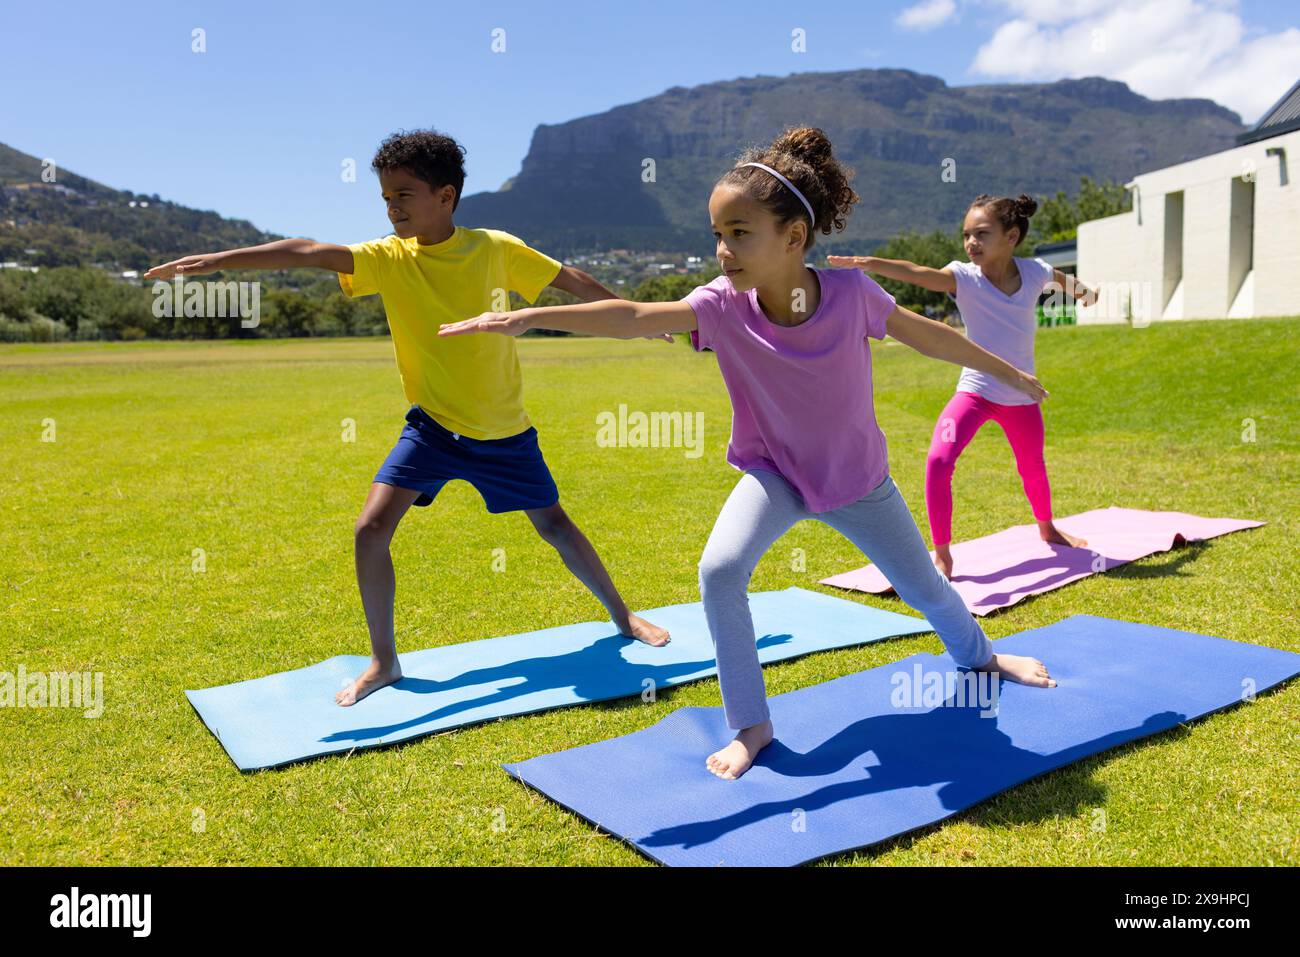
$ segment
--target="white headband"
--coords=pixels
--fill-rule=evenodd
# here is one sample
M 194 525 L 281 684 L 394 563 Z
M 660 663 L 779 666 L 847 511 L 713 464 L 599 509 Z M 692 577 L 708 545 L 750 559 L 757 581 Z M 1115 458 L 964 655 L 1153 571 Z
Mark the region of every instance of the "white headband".
M 739 168 L 746 166 L 754 166 L 764 169 L 781 181 L 801 202 L 807 210 L 813 227 L 815 227 L 815 217 L 811 204 L 787 177 L 771 167 L 757 162 L 742 163 Z

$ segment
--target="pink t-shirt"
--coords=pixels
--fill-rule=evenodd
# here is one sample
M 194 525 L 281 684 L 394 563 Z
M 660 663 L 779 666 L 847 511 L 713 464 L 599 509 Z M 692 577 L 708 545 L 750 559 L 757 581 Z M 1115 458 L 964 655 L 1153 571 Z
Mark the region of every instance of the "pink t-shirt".
M 739 294 L 725 275 L 697 288 L 683 298 L 695 312 L 698 329 L 690 334 L 693 347 L 713 350 L 734 408 L 727 461 L 739 470 L 757 469 L 777 472 L 792 485 L 812 512 L 825 512 L 856 501 L 874 489 L 889 474 L 886 442 L 874 416 L 871 355 L 865 336 L 883 340 L 895 300 L 873 280 L 857 269 L 814 269 L 822 292 L 816 312 L 798 326 L 784 327 L 769 320 L 758 305 L 756 289 Z

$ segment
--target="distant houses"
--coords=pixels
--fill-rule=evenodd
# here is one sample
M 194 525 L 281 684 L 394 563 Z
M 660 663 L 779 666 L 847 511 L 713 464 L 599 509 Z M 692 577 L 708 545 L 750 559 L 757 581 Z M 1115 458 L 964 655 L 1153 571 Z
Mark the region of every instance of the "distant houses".
M 139 283 L 139 270 L 122 270 L 114 265 L 102 263 L 90 263 L 89 267 L 105 272 L 114 280 L 131 283 Z M 28 265 L 15 261 L 0 262 L 0 270 L 10 270 L 25 271 L 34 273 L 39 272 L 41 267 Z M 35 253 L 37 250 L 27 250 L 28 253 Z
M 1082 282 L 1102 288 L 1098 304 L 1077 310 L 1079 323 L 1195 318 L 1243 318 L 1300 314 L 1300 169 L 1300 85 L 1298 81 L 1232 148 L 1135 177 L 1126 187 L 1132 191 L 1132 211 L 1079 224 L 1077 243 L 1077 273 Z

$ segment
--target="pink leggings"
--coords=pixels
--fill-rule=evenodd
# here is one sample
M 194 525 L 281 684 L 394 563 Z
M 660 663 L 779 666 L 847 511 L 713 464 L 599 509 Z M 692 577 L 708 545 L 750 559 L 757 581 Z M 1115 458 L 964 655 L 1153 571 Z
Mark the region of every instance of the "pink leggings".
M 932 539 L 936 547 L 951 543 L 953 503 L 951 487 L 956 460 L 985 422 L 991 419 L 1000 425 L 1010 442 L 1025 492 L 1037 522 L 1052 520 L 1051 498 L 1044 457 L 1044 426 L 1039 404 L 1007 405 L 994 403 L 973 392 L 957 391 L 946 405 L 936 424 L 926 462 L 925 498 Z

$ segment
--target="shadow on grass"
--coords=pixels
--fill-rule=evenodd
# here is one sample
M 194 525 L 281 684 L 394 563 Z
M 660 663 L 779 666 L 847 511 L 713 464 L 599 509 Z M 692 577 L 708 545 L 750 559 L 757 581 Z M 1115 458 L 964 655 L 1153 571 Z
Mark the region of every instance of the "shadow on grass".
M 1116 567 L 1103 574 L 1123 579 L 1143 580 L 1156 579 L 1181 575 L 1183 566 L 1198 559 L 1212 547 L 1210 541 L 1202 540 L 1182 544 L 1169 551 Z

